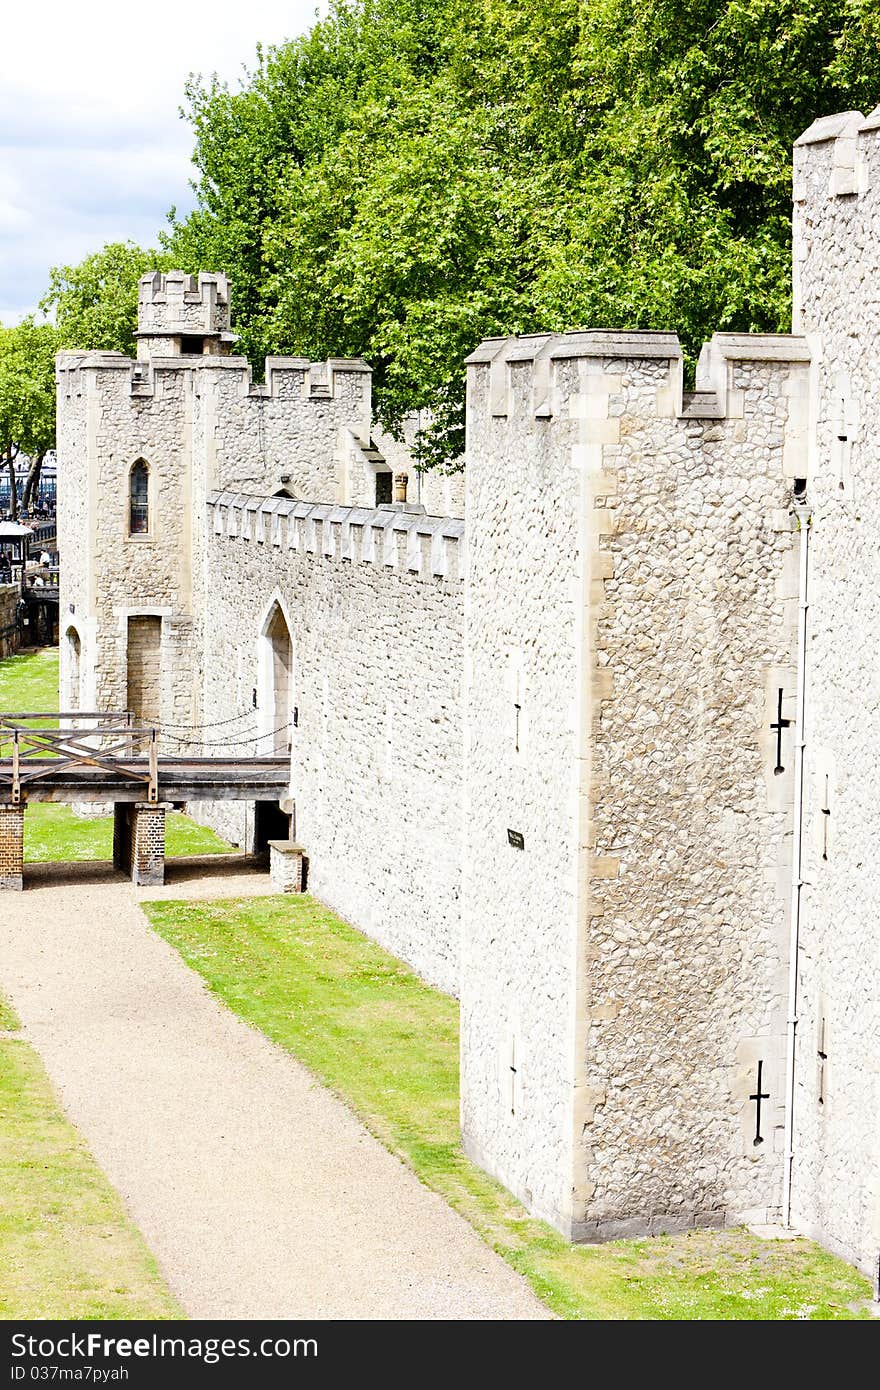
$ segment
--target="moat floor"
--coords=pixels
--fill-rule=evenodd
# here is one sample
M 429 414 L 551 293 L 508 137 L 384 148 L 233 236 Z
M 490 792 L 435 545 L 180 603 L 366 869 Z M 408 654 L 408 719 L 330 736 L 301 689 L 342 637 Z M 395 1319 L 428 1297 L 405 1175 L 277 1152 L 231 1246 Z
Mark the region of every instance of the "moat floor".
M 541 1319 L 551 1316 L 522 1282 L 439 1197 L 430 1192 L 300 1065 L 214 1000 L 201 981 L 148 926 L 138 907 L 138 897 L 240 896 L 268 892 L 268 877 L 237 865 L 177 869 L 165 889 L 137 890 L 105 865 L 31 865 L 24 894 L 4 893 L 0 902 L 0 978 L 23 1024 L 24 1036 L 38 1049 L 65 1109 L 123 1198 L 186 1313 L 195 1318 Z

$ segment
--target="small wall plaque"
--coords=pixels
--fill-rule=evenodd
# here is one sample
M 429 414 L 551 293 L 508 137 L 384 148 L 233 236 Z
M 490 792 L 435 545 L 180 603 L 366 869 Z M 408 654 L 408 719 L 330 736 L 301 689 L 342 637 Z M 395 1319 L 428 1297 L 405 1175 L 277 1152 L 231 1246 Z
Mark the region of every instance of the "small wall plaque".
M 522 850 L 524 849 L 524 835 L 519 831 L 508 829 L 507 834 L 509 844 L 513 847 Z

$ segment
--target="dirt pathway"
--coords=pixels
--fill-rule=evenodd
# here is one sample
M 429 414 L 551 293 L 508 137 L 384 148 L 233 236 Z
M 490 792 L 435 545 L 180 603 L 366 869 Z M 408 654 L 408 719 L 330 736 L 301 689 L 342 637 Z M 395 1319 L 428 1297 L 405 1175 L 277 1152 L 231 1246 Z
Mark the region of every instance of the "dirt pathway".
M 215 1001 L 200 980 L 146 924 L 131 884 L 96 865 L 31 867 L 28 890 L 0 896 L 0 983 L 22 1020 L 25 1036 L 38 1048 L 64 1107 L 123 1198 L 186 1312 L 196 1318 L 532 1319 L 551 1316 L 517 1275 L 482 1244 L 471 1228 L 370 1136 L 356 1118 L 297 1063 Z M 235 896 L 266 891 L 266 876 L 231 873 L 231 865 L 210 879 L 197 872 L 143 896 Z

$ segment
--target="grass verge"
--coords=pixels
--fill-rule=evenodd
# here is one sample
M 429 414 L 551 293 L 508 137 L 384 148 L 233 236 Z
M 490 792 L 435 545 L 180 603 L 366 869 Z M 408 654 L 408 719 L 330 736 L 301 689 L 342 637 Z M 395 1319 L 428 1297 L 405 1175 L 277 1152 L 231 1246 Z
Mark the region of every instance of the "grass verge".
M 0 710 L 12 713 L 35 712 L 58 712 L 58 686 L 59 657 L 58 648 L 50 647 L 25 650 L 0 661 Z M 46 727 L 51 727 L 57 720 L 46 722 Z
M 159 900 L 142 905 L 152 925 L 233 1011 L 301 1060 L 356 1111 L 371 1131 L 472 1224 L 484 1240 L 526 1278 L 539 1297 L 562 1318 L 637 1319 L 835 1320 L 868 1317 L 869 1284 L 855 1271 L 808 1240 L 763 1241 L 742 1230 L 694 1233 L 591 1247 L 569 1245 L 462 1154 L 458 1121 L 458 1008 L 454 1000 L 426 986 L 413 972 L 311 898 L 269 897 L 204 903 Z
M 0 1037 L 0 1319 L 174 1319 L 182 1316 L 144 1243 L 127 1216 L 119 1198 L 60 1109 L 36 1052 L 23 1041 Z M 19 1026 L 11 1008 L 0 997 L 0 1030 L 13 1031 Z

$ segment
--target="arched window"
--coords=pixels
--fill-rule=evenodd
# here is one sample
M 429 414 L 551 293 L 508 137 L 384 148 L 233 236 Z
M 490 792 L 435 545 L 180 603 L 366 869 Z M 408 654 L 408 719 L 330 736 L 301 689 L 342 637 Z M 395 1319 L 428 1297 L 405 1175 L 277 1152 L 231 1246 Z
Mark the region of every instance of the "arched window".
M 132 466 L 129 483 L 129 531 L 130 535 L 146 534 L 149 530 L 149 469 L 144 460 L 139 459 Z

